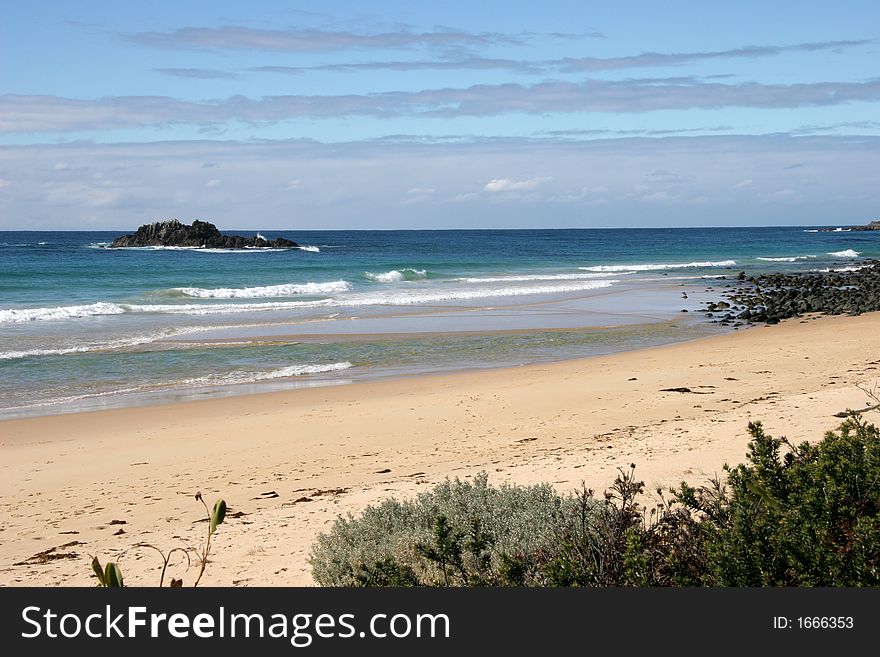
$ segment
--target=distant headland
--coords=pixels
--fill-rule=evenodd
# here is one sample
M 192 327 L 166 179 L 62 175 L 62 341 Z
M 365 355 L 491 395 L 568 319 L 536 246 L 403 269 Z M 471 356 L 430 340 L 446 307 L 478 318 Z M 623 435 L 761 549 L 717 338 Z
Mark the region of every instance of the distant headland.
M 259 234 L 255 237 L 246 237 L 235 235 L 223 235 L 216 226 L 208 222 L 196 220 L 189 226 L 175 219 L 141 225 L 135 233 L 118 237 L 111 243 L 110 248 L 165 246 L 170 247 L 229 249 L 256 248 L 298 248 L 300 244 L 284 238 L 267 239 Z
M 824 228 L 818 230 L 821 232 L 839 232 L 840 230 L 853 231 L 880 231 L 880 220 L 875 220 L 863 226 L 852 226 L 844 229 L 838 228 Z

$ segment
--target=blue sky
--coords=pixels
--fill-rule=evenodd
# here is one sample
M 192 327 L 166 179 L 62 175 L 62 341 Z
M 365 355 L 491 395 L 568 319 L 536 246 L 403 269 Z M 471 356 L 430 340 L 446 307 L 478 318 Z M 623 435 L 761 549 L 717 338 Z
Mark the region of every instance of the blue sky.
M 10 3 L 0 26 L 0 148 L 0 229 L 127 229 L 158 218 L 210 219 L 222 227 L 275 228 L 607 227 L 612 226 L 807 224 L 861 223 L 877 216 L 876 171 L 880 170 L 880 4 L 875 2 L 795 3 L 379 2 L 258 2 L 83 2 Z

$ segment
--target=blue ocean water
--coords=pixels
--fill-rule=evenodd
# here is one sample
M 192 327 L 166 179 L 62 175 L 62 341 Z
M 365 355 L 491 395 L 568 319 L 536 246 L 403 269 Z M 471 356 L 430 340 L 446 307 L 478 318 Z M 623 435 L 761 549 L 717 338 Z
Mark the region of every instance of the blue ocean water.
M 109 406 L 341 382 L 399 374 L 516 364 L 604 353 L 694 337 L 719 328 L 680 309 L 697 310 L 700 295 L 738 272 L 801 271 L 857 267 L 864 258 L 880 258 L 880 234 L 864 232 L 818 232 L 814 227 L 683 229 L 402 231 L 262 231 L 267 238 L 287 237 L 305 246 L 293 250 L 107 249 L 119 232 L 0 232 L 0 417 L 84 410 Z M 253 236 L 256 231 L 228 231 Z

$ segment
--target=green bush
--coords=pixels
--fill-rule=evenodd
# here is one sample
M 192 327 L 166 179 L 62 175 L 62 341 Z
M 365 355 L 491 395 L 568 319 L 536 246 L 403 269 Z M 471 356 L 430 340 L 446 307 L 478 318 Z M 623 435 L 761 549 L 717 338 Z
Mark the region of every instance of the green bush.
M 750 424 L 749 464 L 727 469 L 730 493 L 718 499 L 710 499 L 703 491 L 683 486 L 678 496 L 683 504 L 704 516 L 699 526 L 709 564 L 706 580 L 711 584 L 738 586 L 841 586 L 880 585 L 880 439 L 877 428 L 854 416 L 843 423 L 838 432 L 828 432 L 820 443 L 793 446 L 786 440 L 765 435 L 760 424 Z M 784 456 L 779 455 L 782 447 L 788 448 Z
M 666 498 L 659 489 L 660 503 L 645 509 L 638 502 L 645 485 L 634 478 L 634 466 L 620 474 L 601 502 L 587 488 L 571 496 L 558 496 L 549 485 L 492 487 L 483 473 L 471 483 L 449 480 L 412 501 L 387 500 L 356 517 L 339 518 L 330 532 L 319 536 L 311 557 L 314 578 L 320 585 L 347 586 L 511 586 L 841 586 L 880 585 L 880 439 L 877 428 L 854 415 L 816 444 L 795 445 L 766 435 L 760 423 L 749 424 L 751 438 L 746 464 L 725 468 L 727 479 L 696 488 L 684 483 Z

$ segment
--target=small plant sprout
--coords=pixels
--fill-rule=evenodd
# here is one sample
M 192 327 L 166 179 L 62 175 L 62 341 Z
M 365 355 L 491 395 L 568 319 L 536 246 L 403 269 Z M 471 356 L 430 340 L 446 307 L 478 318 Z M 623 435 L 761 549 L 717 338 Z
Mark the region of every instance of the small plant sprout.
M 208 531 L 204 545 L 197 549 L 189 547 L 175 547 L 166 552 L 151 543 L 137 543 L 132 547 L 139 548 L 148 548 L 157 552 L 162 560 L 162 567 L 159 584 L 160 588 L 164 586 L 167 571 L 173 556 L 180 553 L 186 558 L 188 570 L 192 564 L 192 555 L 195 555 L 199 565 L 199 571 L 193 586 L 197 587 L 204 573 L 209 559 L 212 538 L 218 527 L 225 519 L 227 508 L 224 499 L 218 499 L 210 511 L 202 496 L 201 492 L 197 492 L 194 498 L 204 506 L 207 515 Z M 100 587 L 124 587 L 120 566 L 115 562 L 108 562 L 104 568 L 97 557 L 93 557 L 91 565 Z M 175 588 L 183 588 L 183 579 L 171 577 L 168 587 Z
M 181 553 L 186 557 L 188 569 L 191 565 L 190 550 L 180 547 L 172 548 L 167 554 L 157 547 L 148 543 L 139 543 L 134 547 L 144 547 L 152 549 L 159 553 L 163 561 L 163 566 L 160 577 L 159 588 L 163 586 L 167 569 L 172 556 L 176 553 Z M 178 579 L 172 578 L 170 582 L 169 587 L 176 588 L 182 587 L 183 583 L 183 579 Z
M 91 565 L 94 572 L 99 581 L 99 586 L 107 588 L 123 587 L 124 585 L 121 570 L 115 562 L 108 562 L 105 567 L 102 567 L 97 556 L 92 559 Z
M 219 525 L 224 521 L 227 509 L 225 501 L 221 499 L 217 500 L 210 511 L 202 496 L 201 492 L 197 492 L 195 498 L 202 503 L 208 515 L 209 527 L 205 544 L 198 554 L 200 562 L 200 571 L 194 584 L 194 588 L 198 586 L 208 562 L 210 551 L 212 537 Z

